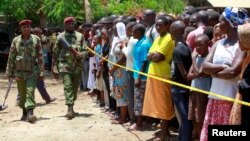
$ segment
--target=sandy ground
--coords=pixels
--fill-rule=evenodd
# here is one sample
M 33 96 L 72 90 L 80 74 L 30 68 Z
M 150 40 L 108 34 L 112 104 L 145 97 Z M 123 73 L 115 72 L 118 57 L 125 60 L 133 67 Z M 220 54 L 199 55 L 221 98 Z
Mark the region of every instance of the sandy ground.
M 149 127 L 144 129 L 144 131 L 127 131 L 128 126 L 124 125 L 117 125 L 111 124 L 111 117 L 102 112 L 99 107 L 95 104 L 94 100 L 85 92 L 78 91 L 78 98 L 75 105 L 75 110 L 81 114 L 72 120 L 68 120 L 64 117 L 66 113 L 67 108 L 65 104 L 62 82 L 54 80 L 51 76 L 47 76 L 45 82 L 46 82 L 47 90 L 52 97 L 56 97 L 58 99 L 54 102 L 49 104 L 45 104 L 45 102 L 41 97 L 38 91 L 36 89 L 35 96 L 37 106 L 34 112 L 38 119 L 38 120 L 35 124 L 31 124 L 27 122 L 19 121 L 22 114 L 21 109 L 14 104 L 16 104 L 15 97 L 16 99 L 17 89 L 16 82 L 13 82 L 6 104 L 9 106 L 6 110 L 0 112 L 0 141 L 145 141 L 149 141 L 153 138 L 155 133 L 160 130 L 157 128 L 153 128 Z M 0 103 L 3 103 L 4 97 L 7 87 L 8 81 L 1 76 L 0 77 Z

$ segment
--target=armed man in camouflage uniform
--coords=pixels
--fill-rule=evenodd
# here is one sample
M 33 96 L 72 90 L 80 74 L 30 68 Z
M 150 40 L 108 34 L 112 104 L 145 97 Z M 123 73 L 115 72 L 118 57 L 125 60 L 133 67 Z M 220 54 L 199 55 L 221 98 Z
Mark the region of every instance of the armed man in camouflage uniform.
M 41 46 L 41 42 L 39 38 L 35 35 L 31 34 L 31 25 L 32 21 L 30 20 L 23 20 L 19 22 L 19 23 L 22 34 L 14 38 L 11 45 L 6 72 L 7 76 L 11 79 L 15 78 L 17 83 L 18 91 L 20 95 L 20 102 L 19 106 L 23 109 L 23 114 L 20 120 L 24 120 L 32 123 L 36 121 L 36 116 L 33 115 L 33 109 L 35 108 L 35 104 L 34 91 L 36 87 L 37 81 L 37 79 L 43 79 L 43 71 L 44 71 L 42 50 Z
M 88 56 L 88 52 L 85 44 L 83 35 L 75 30 L 75 21 L 74 17 L 67 17 L 64 21 L 65 31 L 58 35 L 57 38 L 53 52 L 52 67 L 52 71 L 56 79 L 60 78 L 59 77 L 59 73 L 63 80 L 65 97 L 66 101 L 66 105 L 68 106 L 68 110 L 66 116 L 69 120 L 75 117 L 76 113 L 75 114 L 73 107 L 75 99 L 76 101 L 77 96 L 77 92 L 81 76 L 82 68 L 83 68 L 82 63 L 83 65 L 82 61 Z

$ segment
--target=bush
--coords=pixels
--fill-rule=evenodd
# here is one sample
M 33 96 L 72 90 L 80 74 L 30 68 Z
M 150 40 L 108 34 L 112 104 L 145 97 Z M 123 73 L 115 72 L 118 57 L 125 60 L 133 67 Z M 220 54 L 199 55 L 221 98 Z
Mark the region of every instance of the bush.
M 94 21 L 95 21 L 105 16 L 114 15 L 112 14 L 119 15 L 133 15 L 135 16 L 142 12 L 143 10 L 148 9 L 153 9 L 157 12 L 162 11 L 164 11 L 168 13 L 172 13 L 177 14 L 181 13 L 185 6 L 185 4 L 183 0 L 136 0 L 124 0 L 119 3 L 118 4 L 117 0 L 110 0 L 108 1 L 106 6 L 103 5 L 103 0 L 91 0 L 90 2 L 91 4 L 93 17 Z

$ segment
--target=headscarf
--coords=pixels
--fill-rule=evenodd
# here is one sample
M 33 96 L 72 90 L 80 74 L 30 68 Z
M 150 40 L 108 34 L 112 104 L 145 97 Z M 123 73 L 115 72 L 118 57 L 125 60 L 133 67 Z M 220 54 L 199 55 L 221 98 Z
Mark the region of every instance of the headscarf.
M 238 26 L 238 33 L 239 39 L 244 46 L 245 48 L 250 49 L 250 23 L 249 23 L 242 25 Z
M 224 12 L 222 14 L 224 17 L 229 23 L 232 28 L 237 28 L 239 24 L 240 25 L 244 24 L 245 21 L 248 17 L 247 13 L 242 10 L 237 9 L 239 8 L 226 7 L 224 10 Z
M 114 55 L 114 51 L 115 47 L 117 44 L 118 43 L 121 41 L 126 39 L 127 37 L 126 32 L 126 28 L 124 23 L 120 22 L 118 22 L 118 24 L 117 22 L 115 26 L 116 26 L 117 35 L 119 36 L 114 36 L 113 39 L 111 47 L 111 51 L 110 54 L 113 55 Z
M 116 28 L 118 36 L 121 40 L 126 39 L 127 35 L 126 34 L 126 28 L 124 23 L 120 22 L 119 21 L 116 25 Z

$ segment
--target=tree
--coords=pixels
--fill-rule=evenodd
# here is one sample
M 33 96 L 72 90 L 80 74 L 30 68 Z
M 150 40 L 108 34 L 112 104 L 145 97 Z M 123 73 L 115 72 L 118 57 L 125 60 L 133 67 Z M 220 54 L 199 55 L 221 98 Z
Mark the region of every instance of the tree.
M 2 13 L 3 11 L 4 15 L 8 15 L 9 19 L 8 18 L 9 22 L 11 22 L 15 23 L 23 19 L 28 18 L 33 20 L 33 22 L 38 23 L 39 19 L 37 15 L 37 9 L 39 8 L 39 4 L 40 0 L 10 0 L 12 1 L 6 0 L 1 0 L 0 3 L 0 8 Z
M 33 25 L 38 26 L 44 27 L 48 25 L 52 26 L 63 25 L 63 19 L 68 16 L 73 16 L 79 21 L 84 21 L 84 18 L 88 22 L 96 21 L 100 19 L 105 16 L 113 15 L 114 14 L 118 15 L 122 14 L 131 15 L 135 15 L 143 10 L 148 8 L 153 9 L 157 12 L 162 10 L 169 13 L 173 13 L 177 14 L 181 12 L 184 8 L 185 4 L 184 0 L 0 0 L 0 12 L 4 13 L 5 15 L 9 15 L 9 21 L 16 23 L 22 19 L 27 18 L 31 19 L 33 21 Z
M 62 25 L 62 22 L 65 17 L 69 16 L 73 16 L 78 20 L 83 20 L 84 15 L 84 11 L 82 5 L 84 5 L 84 4 L 83 0 L 59 0 L 55 1 L 51 0 L 42 0 L 44 1 L 42 6 L 41 8 L 42 12 L 43 10 L 46 16 L 47 14 L 48 21 L 53 25 Z
M 91 23 L 92 23 L 92 16 L 91 7 L 89 1 L 90 0 L 84 0 L 85 16 L 86 22 Z

